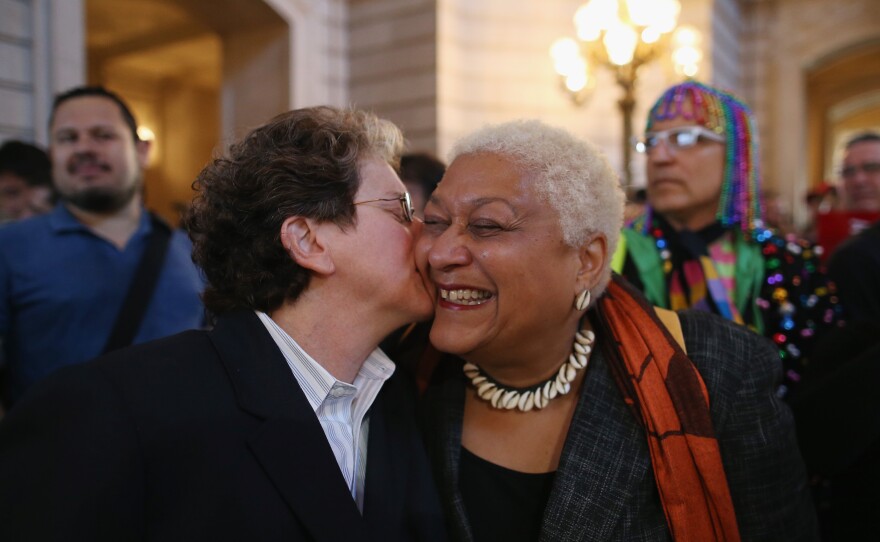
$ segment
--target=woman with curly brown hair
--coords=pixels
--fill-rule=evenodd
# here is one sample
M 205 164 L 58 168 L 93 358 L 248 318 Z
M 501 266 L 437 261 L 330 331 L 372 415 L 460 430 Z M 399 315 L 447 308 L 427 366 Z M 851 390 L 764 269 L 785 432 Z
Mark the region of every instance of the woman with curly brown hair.
M 402 144 L 402 134 L 390 123 L 361 112 L 320 107 L 288 112 L 259 127 L 204 169 L 194 184 L 199 193 L 186 221 L 194 243 L 194 258 L 209 280 L 204 303 L 217 316 L 213 331 L 193 331 L 116 353 L 51 378 L 0 424 L 0 527 L 3 540 L 81 539 L 86 540 L 443 540 L 444 533 L 439 504 L 413 418 L 411 389 L 376 344 L 394 329 L 432 314 L 432 301 L 414 263 L 413 245 L 422 225 L 413 219 L 410 199 L 395 171 Z

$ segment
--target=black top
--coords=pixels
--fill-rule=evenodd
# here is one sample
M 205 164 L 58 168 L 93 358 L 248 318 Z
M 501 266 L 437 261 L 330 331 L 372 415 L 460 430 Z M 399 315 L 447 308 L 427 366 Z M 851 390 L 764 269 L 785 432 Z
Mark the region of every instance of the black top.
M 549 498 L 555 472 L 533 474 L 514 471 L 482 459 L 461 447 L 460 489 L 475 541 L 490 541 L 503 540 L 507 542 L 538 540 L 544 508 Z

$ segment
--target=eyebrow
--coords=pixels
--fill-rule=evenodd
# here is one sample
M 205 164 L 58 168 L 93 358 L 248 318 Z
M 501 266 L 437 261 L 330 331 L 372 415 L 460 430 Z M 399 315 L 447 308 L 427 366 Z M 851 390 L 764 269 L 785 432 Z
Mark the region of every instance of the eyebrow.
M 119 129 L 116 125 L 104 123 L 94 124 L 85 127 L 81 127 L 72 125 L 64 125 L 56 126 L 52 129 L 52 133 L 67 131 L 77 131 L 84 130 L 82 131 L 109 130 L 118 131 Z
M 479 197 L 467 202 L 475 207 L 481 207 L 496 202 L 502 203 L 512 211 L 516 212 L 516 207 L 511 204 L 508 200 L 498 197 Z M 430 202 L 442 206 L 442 204 L 436 196 L 432 194 L 429 199 Z
M 376 196 L 366 197 L 364 199 L 370 200 L 389 199 L 398 199 L 404 195 L 405 191 L 393 192 L 386 192 Z

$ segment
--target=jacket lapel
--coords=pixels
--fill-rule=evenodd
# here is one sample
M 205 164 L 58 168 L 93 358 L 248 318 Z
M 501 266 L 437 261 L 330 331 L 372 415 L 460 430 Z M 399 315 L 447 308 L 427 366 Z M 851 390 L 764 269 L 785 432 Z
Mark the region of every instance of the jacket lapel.
M 366 539 L 365 524 L 343 478 L 322 428 L 283 356 L 266 329 L 254 313 L 246 312 L 221 317 L 209 335 L 233 384 L 238 403 L 242 409 L 263 420 L 259 430 L 249 437 L 248 445 L 267 474 L 293 512 L 315 539 Z
M 410 459 L 399 455 L 410 448 L 403 438 L 405 432 L 399 427 L 400 419 L 394 408 L 392 393 L 396 384 L 394 375 L 391 380 L 385 383 L 369 412 L 369 435 L 365 484 L 364 517 L 374 533 L 380 533 L 403 523 L 403 501 L 406 497 L 406 464 Z
M 636 496 L 650 466 L 650 458 L 643 431 L 623 401 L 610 373 L 601 350 L 597 349 L 594 353 L 562 453 L 553 488 L 544 513 L 542 532 L 542 540 L 608 540 L 612 538 L 625 514 L 624 507 Z

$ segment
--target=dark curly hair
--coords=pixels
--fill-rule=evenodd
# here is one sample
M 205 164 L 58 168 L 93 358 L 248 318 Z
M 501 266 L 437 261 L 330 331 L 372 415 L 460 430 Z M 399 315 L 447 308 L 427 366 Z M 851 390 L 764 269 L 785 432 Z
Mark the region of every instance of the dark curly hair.
M 51 163 L 46 151 L 36 146 L 22 141 L 10 140 L 0 146 L 0 173 L 12 173 L 23 179 L 28 186 L 35 187 L 52 187 L 51 168 Z
M 325 107 L 316 107 L 290 111 L 257 128 L 231 146 L 226 156 L 216 159 L 202 170 L 193 185 L 198 194 L 183 219 L 194 245 L 193 259 L 206 275 L 208 285 L 203 297 L 207 309 L 216 314 L 237 310 L 273 311 L 285 301 L 296 299 L 308 286 L 310 273 L 292 260 L 280 241 L 281 224 L 290 216 L 301 216 L 334 223 L 344 228 L 355 225 L 354 197 L 359 187 L 359 161 L 366 157 L 378 157 L 397 169 L 403 142 L 402 134 L 396 126 L 369 113 Z

